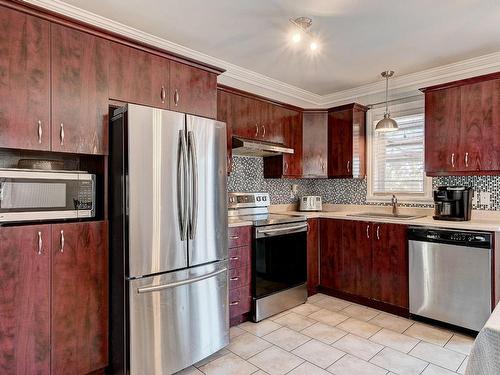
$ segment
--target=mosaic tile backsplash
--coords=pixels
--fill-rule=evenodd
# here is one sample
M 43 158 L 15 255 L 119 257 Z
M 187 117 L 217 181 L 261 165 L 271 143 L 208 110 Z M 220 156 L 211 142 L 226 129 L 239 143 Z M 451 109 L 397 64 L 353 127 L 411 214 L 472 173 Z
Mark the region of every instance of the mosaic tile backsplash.
M 362 205 L 366 204 L 367 188 L 366 180 L 344 179 L 263 179 L 263 158 L 233 156 L 233 170 L 228 179 L 228 192 L 253 192 L 262 191 L 270 193 L 271 204 L 284 204 L 295 203 L 302 195 L 322 195 L 324 203 L 341 204 L 357 204 Z M 464 185 L 472 187 L 476 193 L 481 192 L 490 192 L 490 202 L 472 206 L 474 209 L 491 210 L 500 210 L 500 176 L 474 176 L 468 177 L 458 176 L 442 177 L 433 178 L 433 187 L 442 186 Z M 298 186 L 296 194 L 291 189 L 292 184 Z M 421 207 L 432 207 L 428 205 L 416 204 L 410 206 Z

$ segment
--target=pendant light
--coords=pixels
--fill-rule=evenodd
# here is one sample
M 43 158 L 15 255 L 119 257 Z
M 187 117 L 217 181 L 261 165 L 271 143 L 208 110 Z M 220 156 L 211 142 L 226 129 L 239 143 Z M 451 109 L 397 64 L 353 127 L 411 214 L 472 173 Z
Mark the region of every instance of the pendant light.
M 381 76 L 386 79 L 386 102 L 385 100 L 386 105 L 385 109 L 384 118 L 382 119 L 376 124 L 375 131 L 380 132 L 387 132 L 394 131 L 398 130 L 398 125 L 396 121 L 390 118 L 390 114 L 388 110 L 388 79 L 394 75 L 394 71 L 388 71 L 381 72 Z

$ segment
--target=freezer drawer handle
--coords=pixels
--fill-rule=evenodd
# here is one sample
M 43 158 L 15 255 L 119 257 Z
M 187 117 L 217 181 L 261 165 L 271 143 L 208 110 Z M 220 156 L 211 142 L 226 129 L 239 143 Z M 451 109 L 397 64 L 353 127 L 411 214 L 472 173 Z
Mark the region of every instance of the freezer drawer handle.
M 153 292 L 177 287 L 190 284 L 204 280 L 225 272 L 227 271 L 227 267 L 222 269 L 202 276 L 201 276 L 190 279 L 180 281 L 167 284 L 155 285 L 136 289 L 138 294 Z

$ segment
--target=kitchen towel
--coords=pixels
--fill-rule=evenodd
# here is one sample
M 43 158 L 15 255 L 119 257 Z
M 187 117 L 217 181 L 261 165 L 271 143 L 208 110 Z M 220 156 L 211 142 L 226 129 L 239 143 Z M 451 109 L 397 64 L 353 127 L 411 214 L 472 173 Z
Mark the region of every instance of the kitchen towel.
M 466 370 L 465 375 L 496 375 L 500 374 L 500 304 L 498 304 L 483 328 L 480 331 L 473 345 Z

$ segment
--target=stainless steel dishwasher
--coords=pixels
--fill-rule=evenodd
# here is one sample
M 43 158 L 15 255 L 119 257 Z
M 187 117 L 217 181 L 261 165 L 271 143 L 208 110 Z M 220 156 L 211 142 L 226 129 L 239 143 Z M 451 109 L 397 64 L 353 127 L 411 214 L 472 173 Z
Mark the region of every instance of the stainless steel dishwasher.
M 416 227 L 410 227 L 408 235 L 409 243 L 409 261 L 410 313 L 416 315 L 444 322 L 476 331 L 481 329 L 491 313 L 492 307 L 492 249 L 493 237 L 491 233 Z

